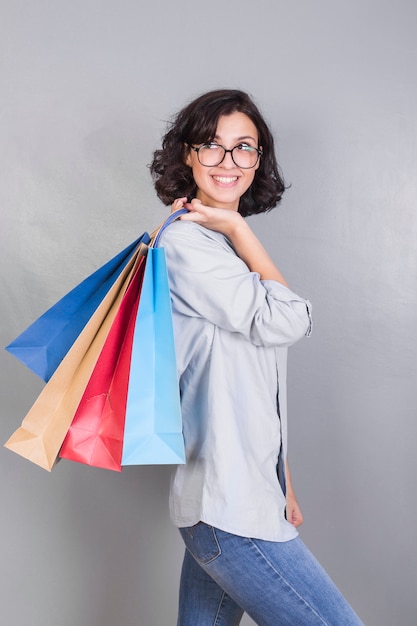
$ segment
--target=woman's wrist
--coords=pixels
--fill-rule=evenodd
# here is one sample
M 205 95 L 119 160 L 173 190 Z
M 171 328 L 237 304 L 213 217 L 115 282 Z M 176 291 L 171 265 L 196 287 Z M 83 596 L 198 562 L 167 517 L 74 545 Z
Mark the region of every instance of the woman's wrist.
M 247 223 L 244 219 L 239 213 L 235 212 L 231 212 L 230 218 L 230 223 L 225 234 L 233 244 L 244 238 L 246 235 L 246 238 L 251 231 Z

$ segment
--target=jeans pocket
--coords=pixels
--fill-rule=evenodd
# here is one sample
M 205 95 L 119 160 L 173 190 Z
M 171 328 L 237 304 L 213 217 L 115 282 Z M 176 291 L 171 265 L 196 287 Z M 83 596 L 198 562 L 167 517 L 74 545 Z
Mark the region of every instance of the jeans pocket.
M 187 548 L 197 561 L 202 564 L 208 564 L 217 558 L 221 553 L 221 549 L 218 542 L 215 531 L 215 528 L 202 522 L 198 522 L 196 525 L 189 527 L 179 529 L 184 542 Z

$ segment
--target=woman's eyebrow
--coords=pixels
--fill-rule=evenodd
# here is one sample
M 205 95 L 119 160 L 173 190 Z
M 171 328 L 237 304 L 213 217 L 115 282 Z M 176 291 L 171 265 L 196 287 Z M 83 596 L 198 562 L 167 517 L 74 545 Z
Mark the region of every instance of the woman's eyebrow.
M 257 141 L 255 138 L 249 135 L 246 136 L 243 136 L 235 138 L 234 142 L 235 141 L 237 142 L 246 140 L 250 139 L 256 143 Z M 218 141 L 222 140 L 221 139 L 221 137 L 217 135 L 215 135 L 214 139 Z

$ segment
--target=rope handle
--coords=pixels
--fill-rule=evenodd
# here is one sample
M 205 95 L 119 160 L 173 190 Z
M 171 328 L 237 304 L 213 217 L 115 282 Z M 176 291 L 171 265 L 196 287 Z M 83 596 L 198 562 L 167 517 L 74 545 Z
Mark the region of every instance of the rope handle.
M 188 209 L 182 208 L 174 212 L 170 214 L 170 215 L 151 235 L 151 241 L 149 247 L 157 248 L 161 236 L 163 232 L 171 223 L 177 219 L 182 215 L 188 212 Z

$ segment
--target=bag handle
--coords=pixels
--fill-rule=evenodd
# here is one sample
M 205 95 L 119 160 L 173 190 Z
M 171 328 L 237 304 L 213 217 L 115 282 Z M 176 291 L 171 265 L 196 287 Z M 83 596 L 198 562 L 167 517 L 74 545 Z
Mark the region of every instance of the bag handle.
M 177 219 L 182 215 L 189 211 L 185 208 L 181 208 L 174 212 L 170 214 L 170 215 L 151 235 L 151 241 L 149 247 L 155 248 L 159 245 L 159 240 L 163 232 L 171 223 Z

